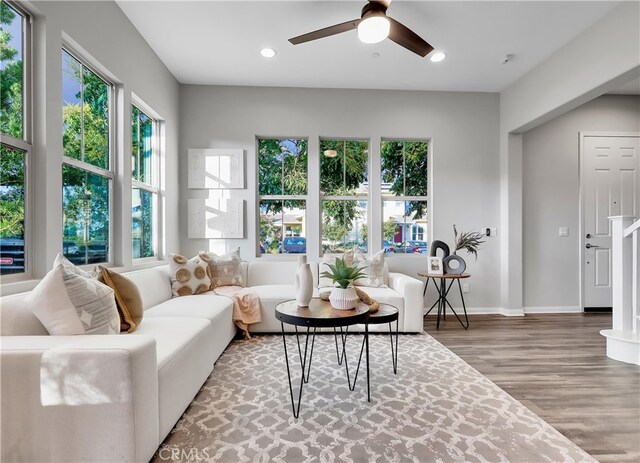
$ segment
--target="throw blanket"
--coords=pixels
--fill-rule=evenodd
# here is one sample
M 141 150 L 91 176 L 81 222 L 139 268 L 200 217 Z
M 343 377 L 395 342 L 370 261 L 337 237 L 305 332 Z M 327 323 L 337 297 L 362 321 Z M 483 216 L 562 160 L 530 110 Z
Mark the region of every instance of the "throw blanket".
M 246 288 L 239 286 L 221 286 L 214 289 L 215 294 L 226 296 L 233 300 L 233 320 L 237 327 L 242 331 L 245 338 L 251 339 L 248 329 L 250 324 L 261 322 L 260 302 L 258 295 L 252 292 L 250 288 Z

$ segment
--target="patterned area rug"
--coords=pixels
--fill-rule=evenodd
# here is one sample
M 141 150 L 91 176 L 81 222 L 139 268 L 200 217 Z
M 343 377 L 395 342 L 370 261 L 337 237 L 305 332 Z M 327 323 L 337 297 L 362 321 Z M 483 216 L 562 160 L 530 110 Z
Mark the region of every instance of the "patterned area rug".
M 338 366 L 333 335 L 323 335 L 316 338 L 310 380 L 304 389 L 299 419 L 293 419 L 281 336 L 272 335 L 256 336 L 250 340 L 233 341 L 218 361 L 212 374 L 153 459 L 157 462 L 166 461 L 170 455 L 181 455 L 182 460 L 229 462 L 426 462 L 566 462 L 595 460 L 429 335 L 400 335 L 398 373 L 393 375 L 388 335 L 371 335 L 371 404 L 366 401 L 366 377 L 361 370 L 355 390 L 349 392 L 344 366 Z M 349 337 L 348 358 L 352 369 L 359 352 L 360 336 Z M 298 358 L 295 337 L 287 336 L 289 358 Z M 300 367 L 296 362 L 292 368 L 295 389 L 299 385 Z

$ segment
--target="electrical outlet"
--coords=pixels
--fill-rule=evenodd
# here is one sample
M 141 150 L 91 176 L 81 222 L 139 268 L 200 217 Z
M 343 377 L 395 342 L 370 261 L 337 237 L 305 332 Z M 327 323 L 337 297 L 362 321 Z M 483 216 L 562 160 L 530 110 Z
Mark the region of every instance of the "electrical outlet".
M 465 293 L 469 293 L 470 290 L 469 283 L 463 283 L 462 286 L 462 292 Z
M 568 237 L 569 235 L 569 228 L 567 227 L 559 227 L 559 236 L 562 237 Z

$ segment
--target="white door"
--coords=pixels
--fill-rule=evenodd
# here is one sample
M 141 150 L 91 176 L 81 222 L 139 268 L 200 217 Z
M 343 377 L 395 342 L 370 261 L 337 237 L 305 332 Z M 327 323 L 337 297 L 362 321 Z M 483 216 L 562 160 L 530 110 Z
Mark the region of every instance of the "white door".
M 631 136 L 584 136 L 583 141 L 583 191 L 584 223 L 582 244 L 583 260 L 583 278 L 584 296 L 583 307 L 588 308 L 612 307 L 611 276 L 611 227 L 608 216 L 627 215 L 638 216 L 640 211 L 640 138 Z

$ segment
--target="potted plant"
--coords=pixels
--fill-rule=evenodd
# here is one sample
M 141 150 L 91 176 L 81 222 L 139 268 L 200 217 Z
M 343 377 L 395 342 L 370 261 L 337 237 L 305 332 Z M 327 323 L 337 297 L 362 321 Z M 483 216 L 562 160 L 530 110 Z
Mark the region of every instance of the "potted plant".
M 346 264 L 343 258 L 336 258 L 334 265 L 327 264 L 330 270 L 323 272 L 321 276 L 331 279 L 338 286 L 332 289 L 329 300 L 333 308 L 340 310 L 349 310 L 354 308 L 359 300 L 354 287 L 352 285 L 355 280 L 364 276 L 363 269 L 356 266 L 350 266 Z

